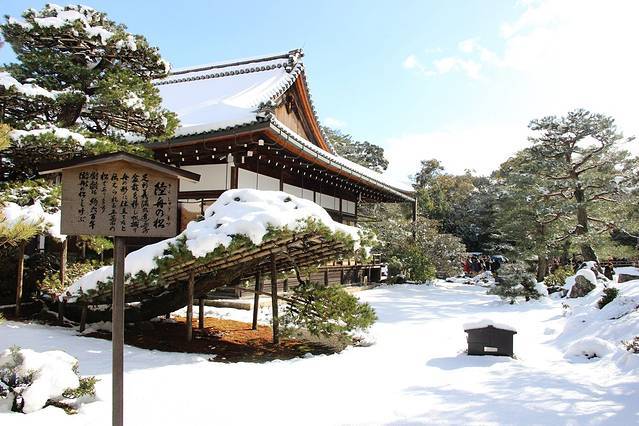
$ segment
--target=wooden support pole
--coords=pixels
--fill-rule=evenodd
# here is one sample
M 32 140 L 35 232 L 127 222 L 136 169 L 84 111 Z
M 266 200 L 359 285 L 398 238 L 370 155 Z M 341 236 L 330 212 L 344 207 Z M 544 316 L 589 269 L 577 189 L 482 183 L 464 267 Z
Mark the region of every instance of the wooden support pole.
M 204 328 L 204 298 L 200 296 L 199 300 L 198 309 L 198 328 L 201 330 L 205 329 Z
M 16 293 L 16 297 L 15 316 L 19 319 L 21 312 L 21 303 L 23 284 L 25 247 L 27 242 L 21 242 L 19 246 L 17 272 Z
M 64 323 L 65 302 L 59 300 L 58 303 L 58 321 L 59 325 L 63 325 Z
M 66 271 L 68 251 L 68 238 L 65 238 L 61 245 L 60 256 L 60 278 L 61 288 L 66 288 Z
M 81 333 L 85 331 L 86 326 L 86 322 L 88 310 L 88 308 L 87 304 L 83 304 L 82 306 L 80 322 L 79 331 Z
M 112 288 L 112 394 L 113 403 L 112 408 L 112 422 L 113 426 L 123 426 L 123 382 L 124 360 L 123 346 L 124 344 L 124 302 L 125 298 L 124 279 L 124 273 L 126 249 L 126 237 L 115 237 L 114 258 L 114 276 Z
M 283 290 L 284 292 L 288 292 L 289 290 L 289 281 L 288 276 L 284 278 L 283 286 Z
M 186 329 L 186 333 L 187 341 L 192 342 L 192 331 L 193 309 L 194 287 L 195 275 L 193 271 L 191 271 L 188 282 L 188 289 L 187 298 L 188 302 L 187 306 Z
M 329 285 L 329 274 L 328 269 L 325 269 L 324 272 L 324 285 L 327 286 Z
M 275 344 L 279 344 L 279 313 L 278 309 L 277 286 L 277 277 L 276 256 L 272 254 L 271 261 L 271 292 L 272 296 L 271 300 L 272 306 L 272 315 L 273 342 Z
M 340 285 L 343 285 L 344 283 L 344 269 L 342 269 L 344 268 L 340 269 Z
M 260 272 L 258 271 L 255 275 L 255 288 L 253 308 L 252 330 L 257 330 L 258 311 L 259 307 L 259 292 L 262 290 L 260 280 L 261 282 Z

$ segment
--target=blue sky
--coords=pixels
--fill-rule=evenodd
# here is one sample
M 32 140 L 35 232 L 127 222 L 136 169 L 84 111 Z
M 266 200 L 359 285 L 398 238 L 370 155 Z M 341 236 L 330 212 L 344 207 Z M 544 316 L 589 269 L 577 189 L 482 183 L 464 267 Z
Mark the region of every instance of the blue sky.
M 614 115 L 627 134 L 638 133 L 635 102 L 639 97 L 637 81 L 638 49 L 633 45 L 639 37 L 633 17 L 639 16 L 637 3 L 632 1 L 547 0 L 529 1 L 277 1 L 166 1 L 82 0 L 85 4 L 108 13 L 112 19 L 126 24 L 132 32 L 145 35 L 175 67 L 278 52 L 303 47 L 312 96 L 323 121 L 355 136 L 384 146 L 391 161 L 389 175 L 401 179 L 416 171 L 419 160 L 438 157 L 450 171 L 459 172 L 469 168 L 486 174 L 516 150 L 526 145 L 526 124 L 530 119 L 549 114 L 560 114 L 578 106 Z M 27 7 L 41 7 L 46 1 L 3 0 L 1 13 L 16 16 Z M 7 46 L 0 51 L 1 63 L 14 59 Z

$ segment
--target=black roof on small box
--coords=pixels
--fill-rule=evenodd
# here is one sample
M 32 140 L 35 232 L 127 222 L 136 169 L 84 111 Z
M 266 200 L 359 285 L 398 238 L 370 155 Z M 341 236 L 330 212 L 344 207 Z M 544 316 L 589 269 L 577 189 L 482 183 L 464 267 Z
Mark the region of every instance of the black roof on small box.
M 124 152 L 115 152 L 89 157 L 81 158 L 46 164 L 41 166 L 40 174 L 50 174 L 62 172 L 62 171 L 79 167 L 105 164 L 118 161 L 122 161 L 127 162 L 156 171 L 156 172 L 189 180 L 197 183 L 201 179 L 199 174 L 188 171 L 164 164 L 160 162 Z

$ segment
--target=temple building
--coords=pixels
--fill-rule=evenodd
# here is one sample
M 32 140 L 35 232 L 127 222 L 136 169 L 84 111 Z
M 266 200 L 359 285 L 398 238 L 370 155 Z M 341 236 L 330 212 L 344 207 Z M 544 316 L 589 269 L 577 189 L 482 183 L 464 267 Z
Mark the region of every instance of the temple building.
M 382 202 L 414 202 L 410 186 L 389 182 L 388 178 L 337 155 L 321 129 L 310 95 L 300 49 L 286 54 L 206 65 L 174 71 L 169 77 L 155 83 L 160 91 L 166 108 L 177 113 L 182 125 L 172 140 L 147 145 L 154 151 L 156 159 L 202 175 L 201 182 L 183 185 L 180 192 L 184 223 L 199 213 L 225 190 L 233 188 L 253 188 L 267 190 L 279 190 L 314 201 L 326 209 L 335 219 L 351 224 L 357 221 L 357 207 L 359 203 Z
M 199 182 L 182 184 L 179 194 L 181 227 L 199 215 L 225 190 L 236 188 L 254 188 L 262 190 L 280 190 L 315 202 L 325 208 L 335 220 L 352 225 L 358 221 L 358 206 L 362 203 L 411 203 L 414 209 L 415 200 L 410 186 L 398 183 L 391 183 L 387 177 L 339 156 L 322 130 L 309 91 L 301 50 L 294 50 L 284 54 L 204 65 L 173 71 L 167 78 L 154 82 L 162 95 L 164 107 L 176 113 L 181 123 L 173 139 L 146 145 L 154 152 L 155 159 L 202 175 Z

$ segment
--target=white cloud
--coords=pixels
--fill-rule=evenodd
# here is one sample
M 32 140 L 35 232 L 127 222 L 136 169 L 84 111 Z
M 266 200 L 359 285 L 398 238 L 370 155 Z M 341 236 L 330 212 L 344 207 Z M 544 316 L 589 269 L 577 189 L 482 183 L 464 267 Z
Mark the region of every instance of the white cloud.
M 470 38 L 459 42 L 458 46 L 459 50 L 465 53 L 472 53 L 478 46 L 478 42 L 477 38 Z
M 407 56 L 403 63 L 403 67 L 407 69 L 413 69 L 419 66 L 419 62 L 415 54 L 409 54 L 411 55 Z
M 477 79 L 479 78 L 482 65 L 472 60 L 466 60 L 454 57 L 446 57 L 434 61 L 433 64 L 438 74 L 442 75 L 454 71 L 463 71 L 470 79 Z
M 482 65 L 472 60 L 466 60 L 454 57 L 446 57 L 433 61 L 432 68 L 427 67 L 420 62 L 416 55 L 410 54 L 404 61 L 402 65 L 405 69 L 416 70 L 426 76 L 441 75 L 456 71 L 463 71 L 470 78 L 474 79 L 479 78 L 479 73 Z
M 390 177 L 396 180 L 407 182 L 408 176 L 417 172 L 421 160 L 436 158 L 442 162 L 448 172 L 461 174 L 467 169 L 475 170 L 479 174 L 488 175 L 515 152 L 526 146 L 527 126 L 523 123 L 510 123 L 508 124 L 494 124 L 471 127 L 452 127 L 444 130 L 431 132 L 407 134 L 389 139 L 384 142 L 385 155 L 389 161 L 389 168 L 386 173 Z
M 540 112 L 553 113 L 562 113 L 579 106 L 614 116 L 628 133 L 635 133 L 639 130 L 636 115 L 639 86 L 637 79 L 639 72 L 639 51 L 636 47 L 636 42 L 639 38 L 639 26 L 635 23 L 639 12 L 639 2 L 633 1 L 547 0 L 530 4 L 518 19 L 503 26 L 501 32 L 504 39 L 503 49 L 500 53 L 497 66 L 512 72 L 523 79 L 530 89 L 530 100 Z
M 406 174 L 406 170 L 414 170 L 421 159 L 438 158 L 453 172 L 462 172 L 466 168 L 474 168 L 482 174 L 496 168 L 503 160 L 526 144 L 527 129 L 526 124 L 530 119 L 552 114 L 563 115 L 570 110 L 581 107 L 615 117 L 620 128 L 627 135 L 639 135 L 639 121 L 635 118 L 639 99 L 639 50 L 636 46 L 639 35 L 636 19 L 639 15 L 639 1 L 543 0 L 521 3 L 524 9 L 518 18 L 495 29 L 495 35 L 501 35 L 501 40 L 488 48 L 482 45 L 478 38 L 469 38 L 458 43 L 458 54 L 439 58 L 432 62 L 433 76 L 459 71 L 471 79 L 481 77 L 495 92 L 513 95 L 502 98 L 503 108 L 508 108 L 508 115 L 520 121 L 518 126 L 496 123 L 478 128 L 464 127 L 403 136 L 391 139 L 385 145 L 391 164 L 391 173 L 399 177 Z M 639 144 L 634 142 L 631 151 L 639 152 Z M 413 61 L 419 64 L 419 57 L 414 57 Z M 500 112 L 497 108 L 494 116 L 499 116 Z
M 340 129 L 345 127 L 346 123 L 345 122 L 333 117 L 327 117 L 323 120 L 323 124 L 328 127 L 335 129 Z

